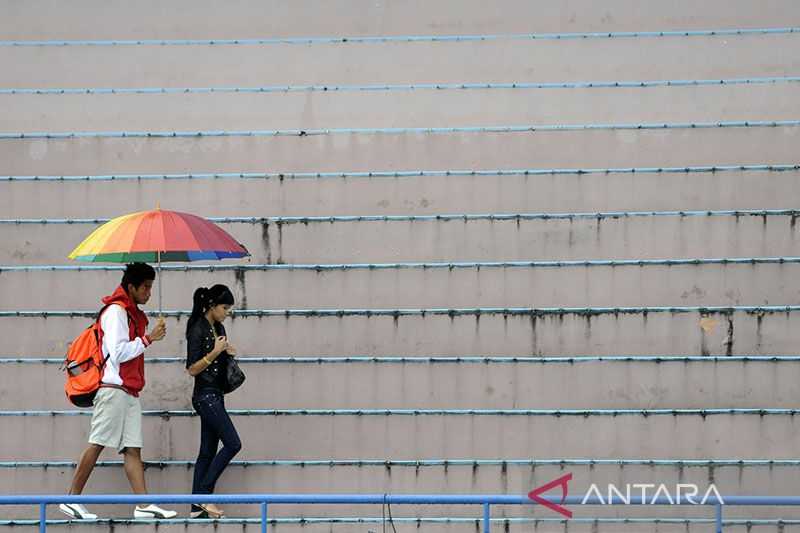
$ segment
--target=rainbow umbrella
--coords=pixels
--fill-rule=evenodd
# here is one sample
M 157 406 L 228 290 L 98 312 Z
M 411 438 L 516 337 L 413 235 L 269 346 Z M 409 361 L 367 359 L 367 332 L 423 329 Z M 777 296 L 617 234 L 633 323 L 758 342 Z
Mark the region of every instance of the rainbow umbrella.
M 69 259 L 90 262 L 156 262 L 160 274 L 161 262 L 182 262 L 246 257 L 250 255 L 246 248 L 223 230 L 205 218 L 190 214 L 157 208 L 151 211 L 137 212 L 112 219 L 95 230 L 68 255 Z M 158 299 L 161 313 L 161 287 L 159 274 Z

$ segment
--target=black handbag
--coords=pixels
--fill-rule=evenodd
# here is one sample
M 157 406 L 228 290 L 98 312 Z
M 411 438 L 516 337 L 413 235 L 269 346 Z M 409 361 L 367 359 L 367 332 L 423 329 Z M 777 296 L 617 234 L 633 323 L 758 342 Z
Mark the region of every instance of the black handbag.
M 226 387 L 224 391 L 225 394 L 232 392 L 241 386 L 245 382 L 246 377 L 236 361 L 233 357 L 229 356 L 227 359 L 226 370 Z

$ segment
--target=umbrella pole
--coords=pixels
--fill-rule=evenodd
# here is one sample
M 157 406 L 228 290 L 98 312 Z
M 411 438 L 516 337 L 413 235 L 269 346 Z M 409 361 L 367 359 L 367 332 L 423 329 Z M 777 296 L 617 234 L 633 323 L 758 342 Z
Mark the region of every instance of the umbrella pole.
M 158 283 L 158 301 L 159 315 L 159 319 L 163 320 L 162 305 L 161 279 L 162 275 L 161 266 L 161 251 L 157 249 L 157 261 Z M 156 211 L 160 211 L 160 203 L 158 200 L 156 203 Z
M 157 261 L 158 263 L 157 267 L 158 273 L 158 298 L 159 318 L 163 318 L 162 311 L 162 305 L 161 276 L 162 278 L 160 252 L 161 251 L 157 251 Z

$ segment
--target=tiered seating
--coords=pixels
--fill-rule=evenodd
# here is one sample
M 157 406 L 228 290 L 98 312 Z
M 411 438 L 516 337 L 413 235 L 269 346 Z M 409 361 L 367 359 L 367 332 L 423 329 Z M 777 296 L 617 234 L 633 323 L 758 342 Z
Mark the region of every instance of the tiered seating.
M 162 275 L 170 335 L 148 358 L 144 454 L 150 491 L 188 493 L 200 422 L 190 411 L 191 380 L 183 371 L 183 329 L 194 287 L 222 281 L 236 290 L 238 310 L 227 330 L 242 352 L 248 383 L 228 400 L 245 447 L 219 483 L 219 492 L 520 493 L 572 471 L 571 494 L 611 483 L 715 483 L 724 494 L 797 494 L 798 292 L 797 165 L 800 11 L 793 1 L 601 2 L 456 1 L 391 3 L 241 2 L 224 7 L 209 0 L 125 4 L 86 0 L 79 3 L 0 1 L 0 289 L 0 494 L 64 492 L 86 438 L 88 419 L 63 400 L 59 358 L 121 276 L 118 265 L 69 265 L 65 255 L 103 219 L 159 205 L 212 217 L 249 248 L 254 257 L 244 264 L 168 265 Z M 574 523 L 534 506 L 494 509 L 495 527 L 511 531 L 708 531 L 709 509 L 578 508 Z M 381 508 L 272 506 L 275 531 L 378 531 Z M 475 531 L 479 510 L 460 507 L 392 507 L 398 531 Z M 750 531 L 744 520 L 760 517 L 769 531 L 792 529 L 795 509 L 730 509 L 728 530 Z M 129 491 L 118 458 L 107 451 L 86 490 L 93 493 Z M 130 525 L 126 506 L 95 509 L 119 521 L 69 525 L 69 531 L 156 531 L 155 524 Z M 233 506 L 226 526 L 175 521 L 157 528 L 257 528 L 257 508 Z M 34 508 L 0 508 L 0 524 L 34 528 Z M 51 509 L 55 531 L 65 522 Z

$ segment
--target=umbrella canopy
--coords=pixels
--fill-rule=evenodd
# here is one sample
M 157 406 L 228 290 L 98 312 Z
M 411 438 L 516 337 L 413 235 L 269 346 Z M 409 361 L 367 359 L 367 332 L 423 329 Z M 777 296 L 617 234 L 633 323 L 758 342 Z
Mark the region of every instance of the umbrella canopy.
M 186 213 L 158 209 L 134 213 L 115 218 L 99 227 L 69 254 L 70 259 L 91 262 L 181 262 L 245 257 L 250 255 L 246 248 L 227 233 L 206 219 Z
M 246 248 L 209 220 L 187 213 L 157 209 L 151 211 L 139 212 L 117 217 L 100 226 L 69 254 L 70 259 L 91 262 L 156 262 L 159 270 L 162 262 L 182 262 L 246 257 L 250 255 Z M 158 302 L 159 314 L 162 310 L 161 279 L 159 275 L 158 288 Z

